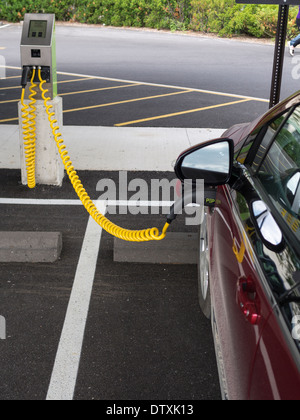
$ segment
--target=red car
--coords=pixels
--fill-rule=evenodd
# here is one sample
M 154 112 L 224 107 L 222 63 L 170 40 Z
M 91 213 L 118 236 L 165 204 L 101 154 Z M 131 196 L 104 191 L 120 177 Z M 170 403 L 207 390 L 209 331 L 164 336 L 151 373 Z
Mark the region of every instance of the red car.
M 204 179 L 205 187 L 205 220 L 200 229 L 199 276 L 199 295 L 200 305 L 205 315 L 211 319 L 218 363 L 221 387 L 224 399 L 239 400 L 300 400 L 300 91 L 252 123 L 234 126 L 224 134 L 224 138 L 201 144 L 183 153 L 178 159 L 175 170 L 180 181 Z

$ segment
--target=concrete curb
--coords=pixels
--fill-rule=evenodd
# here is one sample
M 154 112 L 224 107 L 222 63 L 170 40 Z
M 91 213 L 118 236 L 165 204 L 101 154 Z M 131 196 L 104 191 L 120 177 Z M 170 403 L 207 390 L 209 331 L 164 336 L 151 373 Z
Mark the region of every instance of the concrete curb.
M 143 128 L 105 127 L 63 126 L 62 134 L 74 165 L 77 170 L 99 171 L 173 171 L 174 163 L 181 152 L 199 143 L 220 137 L 226 130 L 205 128 L 201 129 L 188 128 Z M 20 150 L 19 129 L 17 125 L 0 125 L 0 169 L 20 169 Z
M 61 254 L 62 248 L 62 234 L 57 232 L 0 232 L 0 263 L 52 263 L 58 260 Z

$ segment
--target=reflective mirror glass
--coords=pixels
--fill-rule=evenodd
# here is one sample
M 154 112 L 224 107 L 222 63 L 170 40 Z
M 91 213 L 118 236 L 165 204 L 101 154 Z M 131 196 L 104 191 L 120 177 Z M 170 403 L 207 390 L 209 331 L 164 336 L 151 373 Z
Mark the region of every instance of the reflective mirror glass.
M 192 169 L 223 174 L 228 174 L 230 169 L 230 154 L 229 143 L 225 141 L 203 147 L 203 148 L 193 152 L 185 157 L 182 163 L 182 170 L 184 174 L 185 169 Z
M 278 225 L 267 207 L 264 202 L 259 200 L 260 201 L 256 201 L 252 204 L 253 212 L 255 217 L 262 236 L 269 243 L 274 246 L 279 246 L 283 240 L 283 236 L 281 231 Z

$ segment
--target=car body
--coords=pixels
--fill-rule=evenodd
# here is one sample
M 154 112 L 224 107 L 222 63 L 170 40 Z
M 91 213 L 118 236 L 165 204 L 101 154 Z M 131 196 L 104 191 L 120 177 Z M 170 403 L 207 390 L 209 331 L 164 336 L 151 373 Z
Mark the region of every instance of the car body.
M 188 166 L 190 171 L 186 172 L 193 181 L 203 175 L 206 191 L 214 190 L 216 194 L 214 204 L 205 208 L 205 218 L 200 228 L 199 253 L 199 301 L 204 314 L 211 319 L 223 398 L 233 400 L 300 400 L 300 198 L 300 91 L 253 122 L 235 126 L 224 133 L 224 138 L 216 141 L 217 145 L 234 145 L 234 153 L 229 159 L 227 181 L 212 184 L 210 170 L 202 162 L 197 169 L 189 162 L 208 147 L 212 147 L 210 142 L 194 147 L 180 156 L 176 165 L 176 173 L 183 182 L 188 176 L 184 173 Z

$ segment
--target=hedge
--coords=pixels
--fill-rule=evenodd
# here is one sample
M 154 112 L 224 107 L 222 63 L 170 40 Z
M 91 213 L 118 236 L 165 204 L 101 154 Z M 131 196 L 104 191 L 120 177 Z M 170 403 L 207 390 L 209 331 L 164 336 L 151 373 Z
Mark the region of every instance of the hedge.
M 239 5 L 233 0 L 8 0 L 1 0 L 0 9 L 0 20 L 11 22 L 17 22 L 22 21 L 25 13 L 55 13 L 57 21 L 65 21 L 115 26 L 146 27 L 160 29 L 200 31 L 206 33 L 215 33 L 221 36 L 230 36 L 244 34 L 256 37 L 266 37 L 273 38 L 276 33 L 278 10 L 278 6 L 256 5 Z M 298 33 L 295 25 L 298 8 L 292 6 L 290 10 L 288 34 L 290 38 Z

